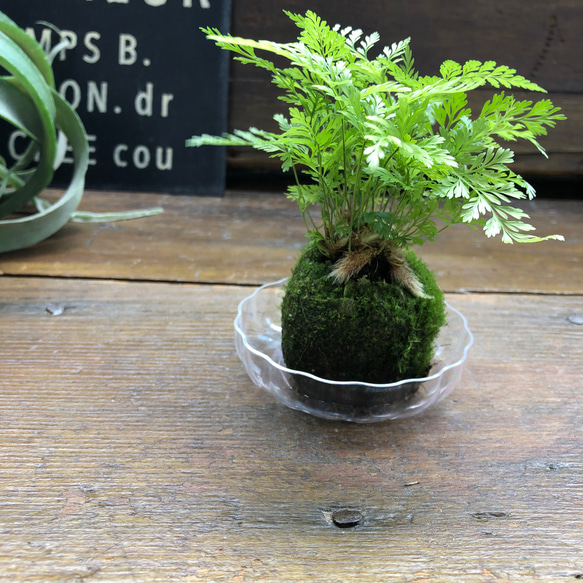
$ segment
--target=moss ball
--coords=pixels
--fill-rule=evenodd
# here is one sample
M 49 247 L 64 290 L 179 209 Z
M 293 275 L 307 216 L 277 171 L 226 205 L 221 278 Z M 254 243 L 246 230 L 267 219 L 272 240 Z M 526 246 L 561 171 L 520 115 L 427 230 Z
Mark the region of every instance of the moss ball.
M 416 297 L 390 278 L 376 277 L 373 270 L 344 284 L 338 284 L 329 275 L 332 269 L 332 261 L 324 256 L 314 247 L 308 247 L 298 261 L 287 284 L 281 306 L 282 318 L 282 352 L 287 368 L 308 372 L 325 379 L 340 381 L 356 381 L 380 384 L 427 376 L 434 353 L 434 342 L 446 319 L 444 298 L 433 274 L 422 260 L 411 251 L 404 253 L 408 264 L 424 286 L 425 293 L 430 298 Z

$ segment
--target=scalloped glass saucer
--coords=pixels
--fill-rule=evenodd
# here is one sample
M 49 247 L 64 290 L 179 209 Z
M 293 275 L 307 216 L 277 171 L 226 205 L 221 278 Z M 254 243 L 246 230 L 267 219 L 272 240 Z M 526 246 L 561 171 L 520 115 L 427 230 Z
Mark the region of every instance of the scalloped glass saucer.
M 352 421 L 361 423 L 388 420 L 417 415 L 449 394 L 458 383 L 473 339 L 464 316 L 447 304 L 447 325 L 442 328 L 437 339 L 433 364 L 427 377 L 415 379 L 406 379 L 396 383 L 384 384 L 345 381 L 341 382 L 320 378 L 308 373 L 287 368 L 282 358 L 281 343 L 280 306 L 284 291 L 287 278 L 262 286 L 240 302 L 234 323 L 236 350 L 251 380 L 258 386 L 265 389 L 284 405 L 324 419 Z

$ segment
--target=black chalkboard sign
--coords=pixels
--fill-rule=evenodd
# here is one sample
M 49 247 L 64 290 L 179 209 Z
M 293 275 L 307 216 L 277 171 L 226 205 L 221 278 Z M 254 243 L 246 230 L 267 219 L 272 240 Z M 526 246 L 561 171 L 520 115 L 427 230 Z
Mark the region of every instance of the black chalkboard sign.
M 69 48 L 58 55 L 53 64 L 58 92 L 74 107 L 86 126 L 92 151 L 86 183 L 86 188 L 214 195 L 223 194 L 225 175 L 225 153 L 223 148 L 185 148 L 185 140 L 199 133 L 221 134 L 226 128 L 228 54 L 206 40 L 200 26 L 212 26 L 228 33 L 231 0 L 0 0 L 0 10 L 32 34 L 45 50 L 57 44 L 58 35 L 38 22 L 46 20 L 62 30 L 71 42 Z M 6 140 L 9 158 L 17 157 L 25 141 L 13 132 Z

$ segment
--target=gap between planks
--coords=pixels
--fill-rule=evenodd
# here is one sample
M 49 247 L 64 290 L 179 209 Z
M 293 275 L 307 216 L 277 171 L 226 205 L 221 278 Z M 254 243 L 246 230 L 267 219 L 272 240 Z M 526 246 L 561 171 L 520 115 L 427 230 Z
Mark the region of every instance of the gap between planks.
M 117 282 L 122 283 L 174 285 L 208 286 L 222 286 L 232 288 L 257 288 L 270 282 L 256 283 L 244 282 L 208 281 L 184 281 L 168 279 L 126 278 L 83 276 L 75 275 L 71 276 L 65 275 L 33 274 L 4 274 L 0 271 L 0 282 L 2 277 L 18 279 L 68 280 L 73 281 Z M 442 288 L 443 293 L 454 295 L 468 295 L 475 294 L 479 295 L 536 296 L 547 296 L 552 297 L 557 296 L 574 297 L 583 296 L 583 292 L 567 292 L 532 290 L 506 290 L 465 288 L 461 289 L 452 289 Z

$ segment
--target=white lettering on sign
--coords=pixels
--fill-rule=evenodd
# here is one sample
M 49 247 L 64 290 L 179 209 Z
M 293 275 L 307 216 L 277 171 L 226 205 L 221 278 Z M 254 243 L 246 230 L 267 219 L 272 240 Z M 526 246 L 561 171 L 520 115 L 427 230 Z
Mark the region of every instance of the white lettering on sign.
M 99 89 L 94 81 L 88 81 L 87 94 L 87 111 L 91 113 L 97 109 L 98 112 L 103 113 L 107 113 L 108 86 L 108 82 L 102 82 Z
M 119 56 L 118 63 L 121 65 L 133 65 L 137 60 L 137 39 L 132 34 L 121 33 L 119 40 Z
M 109 83 L 105 81 L 100 82 L 88 80 L 84 87 L 76 79 L 66 79 L 58 87 L 59 94 L 76 110 L 84 103 L 87 113 L 106 113 L 110 112 L 109 99 Z M 147 82 L 144 90 L 138 90 L 134 99 L 134 110 L 140 117 L 151 117 L 158 115 L 163 118 L 169 118 L 171 104 L 174 99 L 174 93 L 157 92 L 153 83 Z M 122 110 L 118 104 L 112 107 L 114 113 L 119 114 Z
M 166 170 L 171 170 L 173 165 L 173 148 L 168 148 L 156 147 L 156 168 L 161 171 Z M 166 158 L 164 161 L 163 157 L 165 153 Z
M 27 34 L 37 41 L 40 45 L 44 52 L 48 54 L 52 48 L 51 37 L 52 32 L 49 28 L 45 28 L 42 30 L 40 39 L 36 39 L 35 29 L 28 27 L 26 30 Z
M 134 102 L 136 113 L 141 116 L 151 117 L 153 113 L 153 83 L 146 83 L 146 91 L 139 91 L 137 94 Z
M 30 142 L 30 138 L 25 133 L 20 130 L 16 130 L 9 136 L 8 145 L 9 155 L 15 160 L 20 160 L 24 155 Z M 87 136 L 89 144 L 89 153 L 88 164 L 93 166 L 97 164 L 96 159 L 90 156 L 96 152 L 96 148 L 94 144 L 97 140 L 97 136 L 89 134 Z M 69 155 L 73 153 L 71 145 L 67 143 L 64 157 L 63 157 L 61 163 L 70 164 L 74 163 L 73 157 Z M 59 141 L 66 138 L 60 133 L 59 136 Z M 18 142 L 22 139 L 22 148 L 18 147 Z
M 11 133 L 8 142 L 8 148 L 10 156 L 15 160 L 19 160 L 23 157 L 29 142 L 29 137 L 22 131 L 18 130 Z M 17 147 L 17 141 L 22 139 L 26 141 L 21 149 Z
M 114 150 L 113 154 L 113 158 L 114 162 L 117 167 L 123 168 L 127 167 L 128 163 L 122 158 L 122 152 L 126 152 L 128 150 L 128 146 L 124 144 L 119 144 Z
M 108 109 L 108 82 L 102 82 L 98 85 L 96 81 L 87 81 L 86 98 L 86 108 L 87 112 L 92 113 L 96 111 L 100 113 L 107 113 Z M 82 101 L 83 93 L 81 86 L 75 79 L 67 79 L 61 83 L 58 89 L 59 94 L 70 104 L 72 108 L 76 110 L 80 105 Z
M 137 93 L 134 102 L 135 110 L 138 115 L 146 117 L 151 117 L 154 112 L 153 108 L 154 104 L 154 87 L 153 83 L 146 83 L 146 89 Z M 161 117 L 169 117 L 169 104 L 174 99 L 174 95 L 169 93 L 162 93 L 160 100 L 160 113 Z
M 87 137 L 89 145 L 89 149 L 88 147 L 89 153 L 88 164 L 91 165 L 96 165 L 97 161 L 93 158 L 91 158 L 91 154 L 95 153 L 96 151 L 96 147 L 92 144 L 97 141 L 97 136 L 95 135 L 88 134 Z
M 96 148 L 94 144 L 97 138 L 98 137 L 94 135 L 88 134 L 87 136 L 89 153 L 88 164 L 92 166 L 96 166 L 97 162 L 91 155 L 96 152 Z M 62 163 L 69 164 L 74 164 L 73 150 L 71 144 L 67 142 L 65 150 L 65 155 L 62 160 Z M 61 136 L 58 137 L 61 138 Z
M 80 86 L 78 82 L 72 79 L 68 79 L 61 84 L 58 90 L 60 95 L 70 104 L 72 108 L 76 110 L 79 106 L 81 101 L 81 90 Z
M 71 50 L 77 46 L 77 35 L 75 32 L 68 30 L 62 30 L 61 32 L 62 38 L 58 38 L 58 43 L 65 39 L 68 41 L 68 45 L 60 51 L 59 56 L 60 61 L 65 60 L 66 56 L 66 51 Z M 52 50 L 52 31 L 48 28 L 44 28 L 41 33 L 40 39 L 37 41 L 45 52 L 48 53 Z M 35 30 L 31 27 L 27 27 L 26 30 L 27 34 L 36 40 Z
M 161 99 L 161 117 L 168 117 L 169 113 L 169 105 L 172 100 L 173 100 L 174 96 L 173 94 L 163 93 Z
M 156 7 L 160 6 L 164 6 L 167 2 L 167 0 L 143 0 L 146 5 Z M 200 7 L 204 9 L 208 9 L 211 7 L 210 0 L 199 0 Z M 107 0 L 107 4 L 129 4 L 129 0 Z M 192 8 L 193 4 L 193 0 L 182 0 L 182 6 L 185 8 Z M 93 0 L 86 0 L 91 1 Z
M 101 38 L 101 34 L 97 32 L 90 32 L 85 35 L 84 40 L 84 46 L 90 51 L 91 55 L 83 55 L 83 60 L 89 64 L 93 64 L 99 61 L 101 54 L 99 48 L 92 41 L 97 41 Z
M 131 161 L 134 167 L 141 170 L 148 168 L 151 164 L 152 160 L 152 152 L 146 145 L 139 145 L 133 149 L 131 156 Z M 173 166 L 173 148 L 166 148 L 158 146 L 155 150 L 154 162 L 156 169 L 161 171 L 166 170 L 171 170 Z M 126 144 L 119 144 L 114 148 L 113 155 L 113 161 L 117 168 L 125 168 L 129 165 L 127 153 L 130 147 Z
M 150 163 L 151 158 L 149 149 L 145 146 L 138 146 L 134 151 L 132 158 L 134 164 L 136 168 L 140 169 L 144 169 L 148 167 Z
M 59 54 L 59 58 L 62 62 L 66 57 L 66 52 L 73 49 L 77 46 L 77 35 L 75 32 L 67 30 L 63 30 L 61 34 L 62 34 L 62 40 L 67 40 L 68 44 Z
M 82 56 L 83 61 L 90 64 L 95 64 L 101 59 L 101 53 L 95 42 L 101 40 L 101 33 L 94 31 L 88 31 L 83 38 L 83 45 L 88 52 Z M 53 45 L 52 31 L 48 28 L 44 28 L 40 34 L 40 39 L 36 39 L 35 30 L 30 27 L 25 30 L 29 35 L 38 42 L 41 47 L 47 54 L 51 52 Z M 62 33 L 65 38 L 69 41 L 69 45 L 59 53 L 60 60 L 65 60 L 67 53 L 78 45 L 78 37 L 75 32 L 63 29 Z M 55 45 L 59 43 L 61 39 L 56 37 Z

